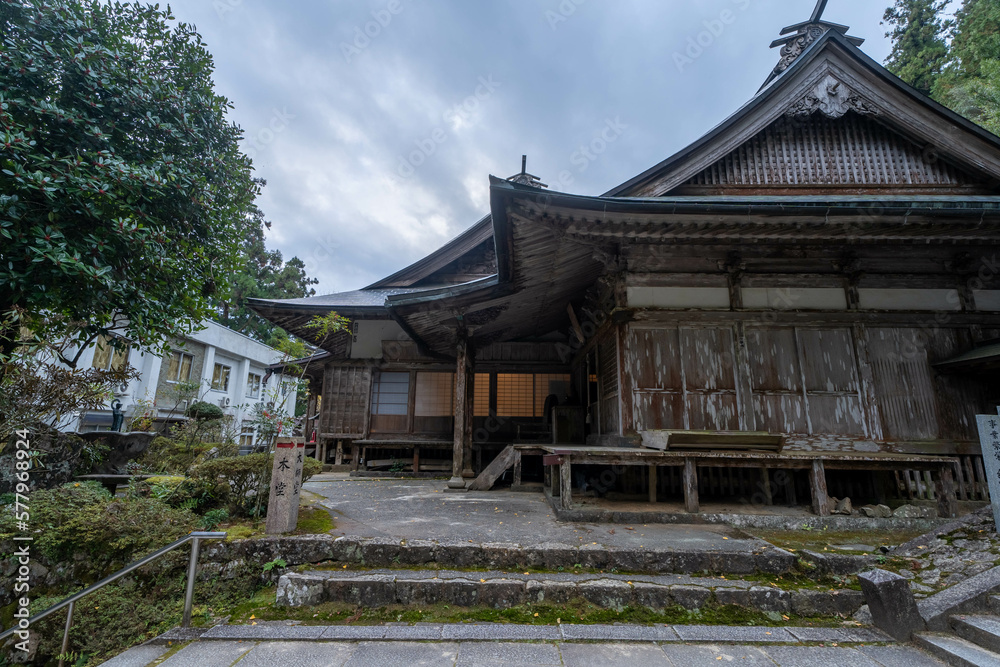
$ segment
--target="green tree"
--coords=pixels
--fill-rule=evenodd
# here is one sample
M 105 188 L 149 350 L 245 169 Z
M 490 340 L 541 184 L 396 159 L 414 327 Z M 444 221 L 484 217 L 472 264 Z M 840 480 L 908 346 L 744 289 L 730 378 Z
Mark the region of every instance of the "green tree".
M 950 53 L 949 64 L 934 86 L 934 98 L 994 132 L 1000 134 L 1000 0 L 966 0 L 957 13 Z
M 948 58 L 948 45 L 945 39 L 950 23 L 941 17 L 948 4 L 948 0 L 896 0 L 894 5 L 886 10 L 883 21 L 893 28 L 885 35 L 893 40 L 893 50 L 886 64 L 887 69 L 924 94 L 929 95 Z
M 228 290 L 227 279 L 240 266 L 240 243 L 254 228 L 248 213 L 259 190 L 251 176 L 252 162 L 238 149 L 242 131 L 226 118 L 231 103 L 214 91 L 212 58 L 193 26 L 173 22 L 169 8 L 95 0 L 0 0 L 0 267 L 0 356 L 7 358 L 18 345 L 18 327 L 23 324 L 44 340 L 69 332 L 83 343 L 115 330 L 144 347 L 156 349 L 170 336 L 182 336 L 212 313 L 213 297 Z

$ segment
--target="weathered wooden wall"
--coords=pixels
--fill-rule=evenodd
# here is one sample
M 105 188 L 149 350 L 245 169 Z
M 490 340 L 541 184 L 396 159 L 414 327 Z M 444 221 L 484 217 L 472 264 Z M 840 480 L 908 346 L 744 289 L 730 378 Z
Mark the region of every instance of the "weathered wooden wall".
M 371 391 L 372 371 L 370 366 L 356 365 L 344 366 L 328 365 L 324 374 L 321 408 L 321 436 L 328 438 L 356 439 L 365 436 Z
M 830 325 L 781 326 L 750 319 L 718 326 L 635 323 L 624 326 L 624 432 L 664 429 L 722 430 L 757 430 L 788 434 L 791 449 L 882 449 L 902 451 L 970 451 L 967 445 L 975 440 L 974 413 L 984 408 L 984 388 L 978 381 L 937 373 L 931 365 L 970 347 L 971 333 L 964 328 L 907 328 Z

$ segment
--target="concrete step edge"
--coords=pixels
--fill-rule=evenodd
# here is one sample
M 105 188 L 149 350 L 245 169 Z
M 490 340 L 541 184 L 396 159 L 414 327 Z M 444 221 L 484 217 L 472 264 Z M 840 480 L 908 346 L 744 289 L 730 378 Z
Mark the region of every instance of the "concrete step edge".
M 1000 667 L 1000 656 L 960 637 L 942 633 L 921 633 L 914 636 L 914 640 L 917 645 L 955 667 Z
M 976 644 L 990 651 L 1000 653 L 1000 617 L 992 616 L 964 615 L 952 617 L 951 624 L 954 631 L 959 637 Z

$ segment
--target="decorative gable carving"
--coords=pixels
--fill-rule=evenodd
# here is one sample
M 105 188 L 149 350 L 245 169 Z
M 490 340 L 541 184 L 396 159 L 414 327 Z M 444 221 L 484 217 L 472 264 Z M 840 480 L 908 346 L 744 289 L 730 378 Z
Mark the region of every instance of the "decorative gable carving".
M 786 115 L 794 117 L 809 116 L 817 111 L 829 118 L 834 119 L 842 118 L 848 111 L 853 111 L 861 115 L 880 115 L 878 107 L 832 75 L 828 74 L 807 94 L 787 111 Z
M 799 112 L 787 114 L 722 159 L 703 171 L 669 194 L 725 194 L 729 192 L 746 192 L 747 187 L 759 191 L 850 188 L 854 191 L 870 191 L 883 189 L 948 192 L 980 188 L 984 181 L 953 165 L 875 120 L 871 112 L 863 116 L 856 108 L 864 102 L 855 100 L 846 86 L 840 85 L 826 100 L 804 99 Z

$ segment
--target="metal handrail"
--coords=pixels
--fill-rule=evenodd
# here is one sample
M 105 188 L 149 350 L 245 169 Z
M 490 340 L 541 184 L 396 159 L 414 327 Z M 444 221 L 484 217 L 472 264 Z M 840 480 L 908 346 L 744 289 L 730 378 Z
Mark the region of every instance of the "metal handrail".
M 28 619 L 29 626 L 68 606 L 68 611 L 63 640 L 61 653 L 66 654 L 68 650 L 69 637 L 75 605 L 77 601 L 183 545 L 192 541 L 192 549 L 188 570 L 182 627 L 190 627 L 195 578 L 200 550 L 200 541 L 212 539 L 224 539 L 229 535 L 225 532 L 192 532 L 186 536 L 132 563 L 121 570 L 103 579 L 95 584 Z M 16 625 L 0 634 L 0 641 L 14 634 L 20 628 Z M 64 662 L 61 658 L 58 665 L 63 666 Z

